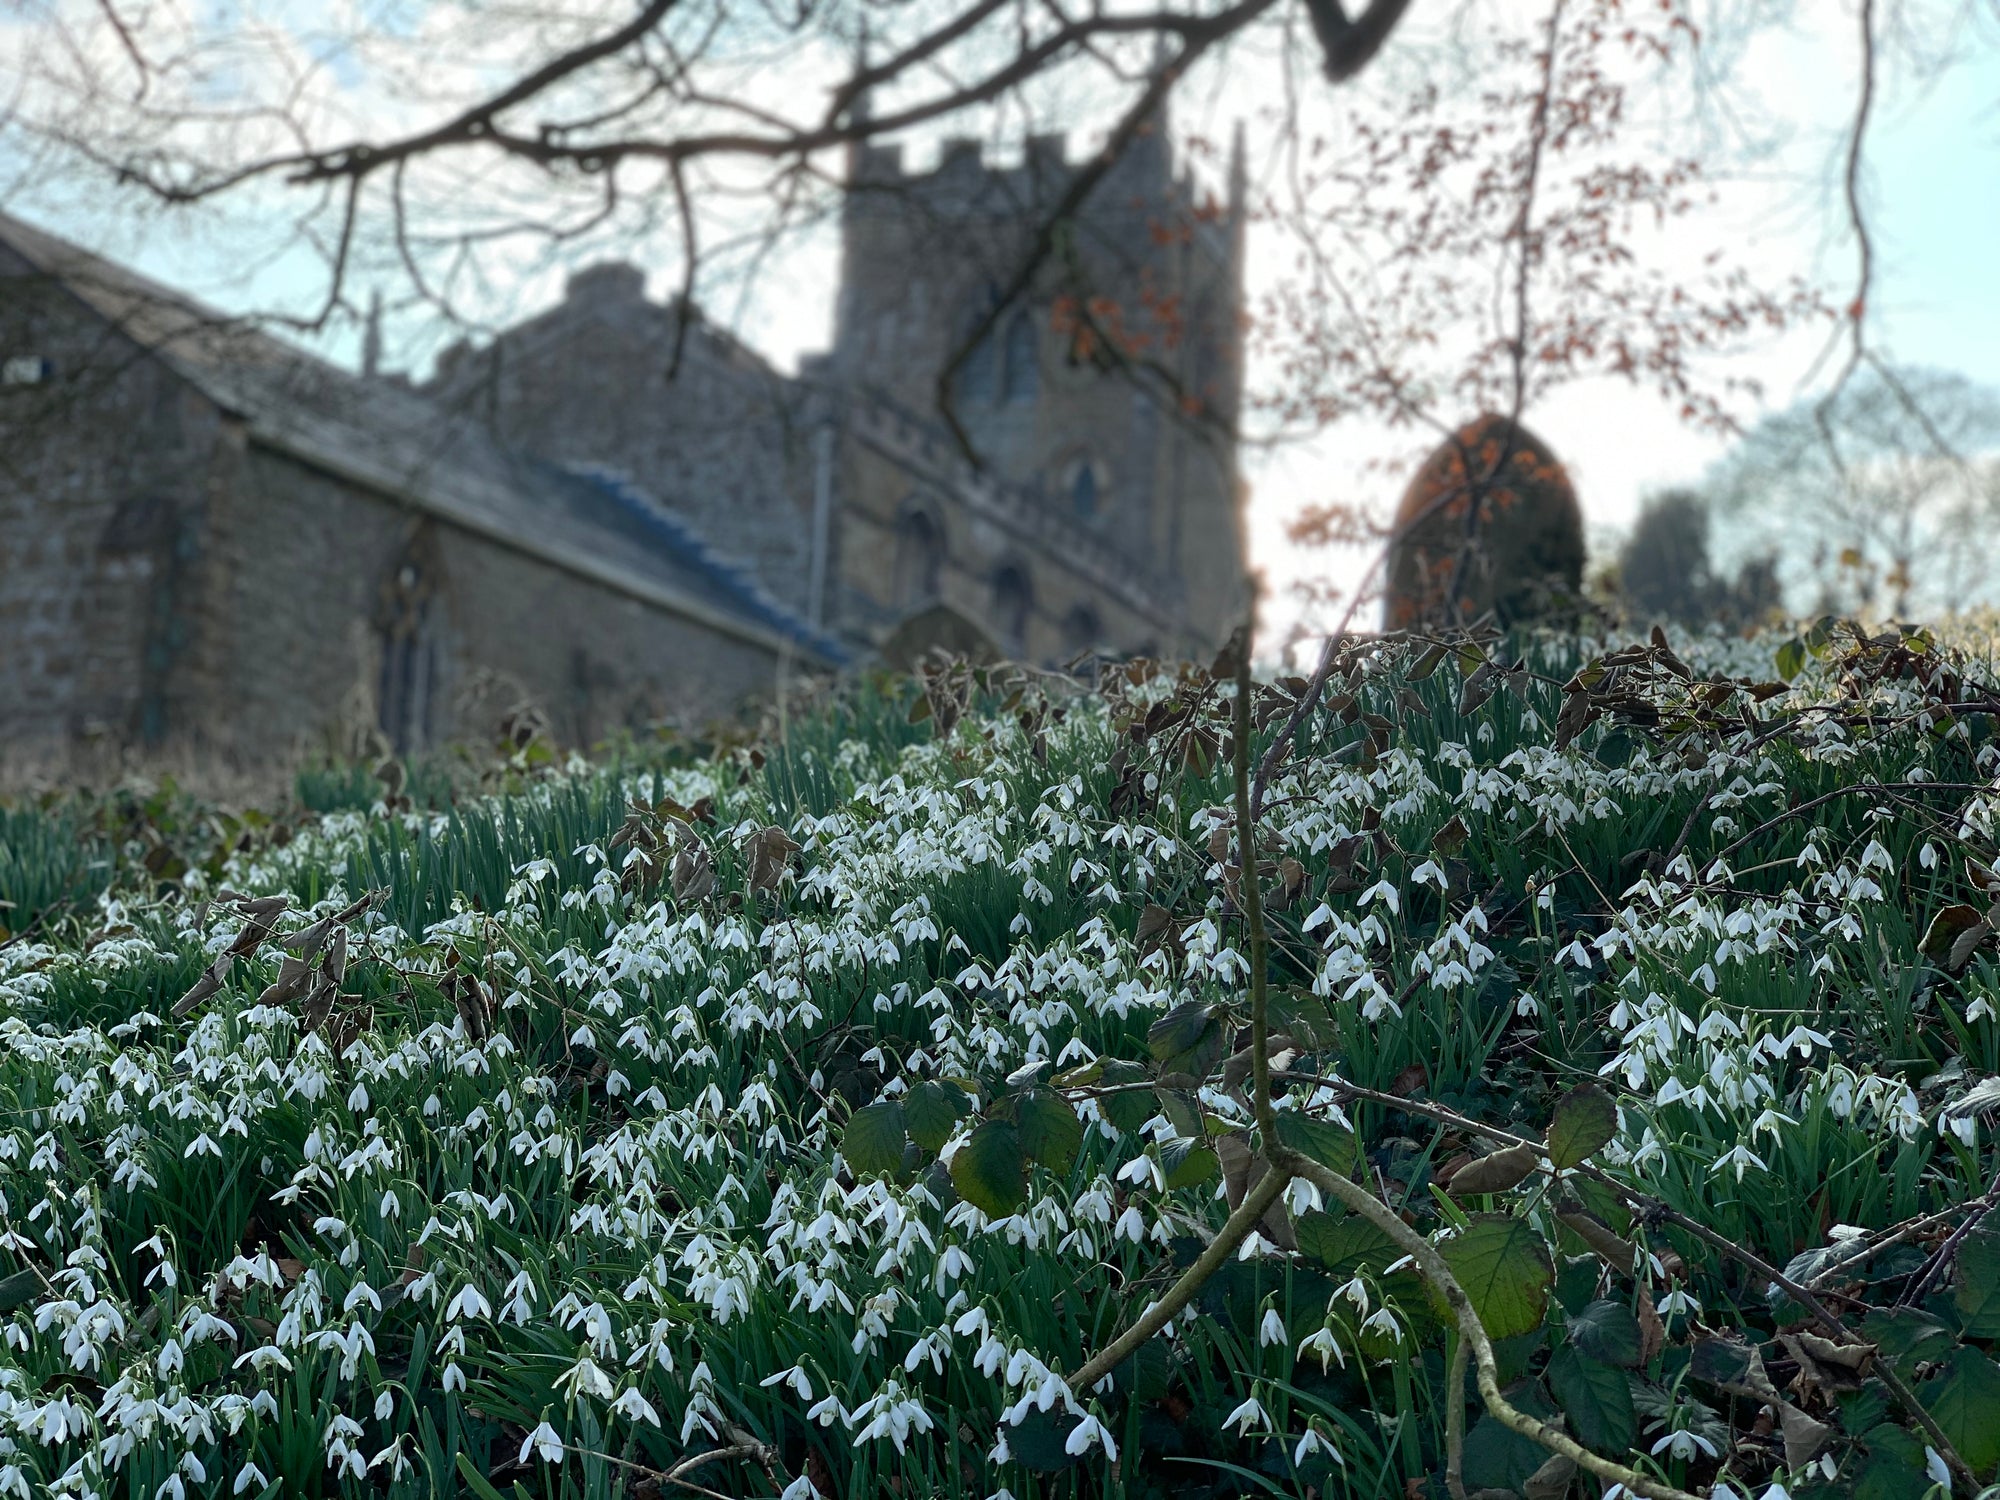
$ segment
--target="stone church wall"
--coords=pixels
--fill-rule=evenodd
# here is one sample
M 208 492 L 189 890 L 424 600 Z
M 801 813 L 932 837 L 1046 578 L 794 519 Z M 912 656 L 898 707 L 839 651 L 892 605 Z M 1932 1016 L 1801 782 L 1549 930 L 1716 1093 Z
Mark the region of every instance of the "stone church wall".
M 227 553 L 226 629 L 244 645 L 230 681 L 212 685 L 214 708 L 231 722 L 230 749 L 249 762 L 288 752 L 333 728 L 377 723 L 384 651 L 383 599 L 406 562 L 420 561 L 430 599 L 424 647 L 435 653 L 423 739 L 430 745 L 492 737 L 503 714 L 524 698 L 544 710 L 563 743 L 588 744 L 622 727 L 640 731 L 657 720 L 694 728 L 738 712 L 750 697 L 771 690 L 773 653 L 573 574 L 525 551 L 453 528 L 277 453 L 254 449 L 241 490 L 220 520 Z
M 229 424 L 218 411 L 154 358 L 0 246 L 0 355 L 10 362 L 8 383 L 0 385 L 0 654 L 0 740 L 15 760 L 54 754 L 75 741 L 158 743 L 181 714 L 185 670 L 204 648 L 201 618 L 212 566 L 202 550 L 208 507 L 235 459 Z

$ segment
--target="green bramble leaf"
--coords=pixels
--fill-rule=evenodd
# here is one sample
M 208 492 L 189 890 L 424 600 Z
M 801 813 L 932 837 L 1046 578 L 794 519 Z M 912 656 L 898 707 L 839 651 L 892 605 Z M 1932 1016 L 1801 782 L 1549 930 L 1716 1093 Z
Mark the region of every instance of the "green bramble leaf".
M 1120 1059 L 1106 1060 L 1101 1082 L 1106 1086 L 1120 1091 L 1101 1094 L 1097 1099 L 1098 1110 L 1122 1134 L 1134 1134 L 1161 1109 L 1158 1099 L 1151 1090 L 1132 1087 L 1147 1080 L 1147 1071 L 1137 1063 Z
M 1633 1368 L 1641 1363 L 1644 1339 L 1636 1316 L 1625 1303 L 1609 1300 L 1595 1300 L 1567 1319 L 1568 1340 L 1583 1355 L 1599 1362 Z
M 1498 1340 L 1532 1332 L 1541 1326 L 1554 1282 L 1554 1268 L 1542 1238 L 1528 1222 L 1503 1215 L 1476 1215 L 1462 1232 L 1437 1244 L 1437 1250 L 1465 1291 L 1490 1338 Z
M 1308 1157 L 1342 1176 L 1351 1176 L 1358 1159 L 1358 1148 L 1353 1130 L 1328 1120 L 1317 1119 L 1297 1110 L 1283 1110 L 1275 1115 L 1277 1141 L 1286 1147 Z
M 1268 999 L 1269 1026 L 1272 1034 L 1283 1033 L 1291 1035 L 1305 1052 L 1322 1052 L 1337 1047 L 1339 1040 L 1339 1022 L 1326 1000 L 1303 989 L 1274 989 Z
M 1148 1048 L 1165 1072 L 1188 1072 L 1200 1078 L 1208 1069 L 1194 1065 L 1200 1054 L 1212 1047 L 1219 1051 L 1221 1043 L 1220 1029 L 1212 1007 L 1200 1001 L 1186 1001 L 1173 1007 L 1152 1024 L 1148 1032 Z
M 841 1154 L 858 1177 L 897 1172 L 902 1166 L 907 1135 L 902 1103 L 892 1099 L 879 1101 L 856 1111 L 849 1121 L 841 1139 Z
M 1160 1145 L 1160 1160 L 1166 1186 L 1169 1190 L 1198 1186 L 1213 1179 L 1221 1168 L 1218 1154 L 1199 1139 L 1181 1138 L 1165 1142 Z
M 1546 1373 L 1549 1386 L 1560 1403 L 1578 1440 L 1594 1450 L 1611 1456 L 1628 1451 L 1637 1437 L 1637 1421 L 1631 1395 L 1630 1378 L 1624 1370 L 1580 1354 L 1573 1346 L 1564 1346 L 1551 1358 Z
M 1037 1087 L 1028 1090 L 1018 1097 L 1015 1116 L 1022 1150 L 1028 1159 L 1040 1163 L 1060 1175 L 1068 1172 L 1082 1143 L 1085 1128 L 1073 1107 L 1059 1095 L 1047 1088 Z
M 1402 1257 L 1403 1252 L 1383 1230 L 1365 1218 L 1350 1214 L 1338 1218 L 1319 1210 L 1311 1210 L 1300 1216 L 1294 1228 L 1300 1251 L 1322 1264 L 1336 1281 L 1345 1281 L 1364 1271 L 1379 1273 Z
M 1026 1159 L 1016 1125 L 1006 1121 L 990 1120 L 977 1127 L 953 1156 L 949 1167 L 952 1184 L 960 1197 L 995 1218 L 1006 1218 L 1026 1203 Z
M 1051 1473 L 1075 1467 L 1083 1461 L 1081 1456 L 1069 1454 L 1066 1444 L 1070 1433 L 1082 1419 L 1058 1406 L 1047 1412 L 1032 1409 L 1019 1425 L 1001 1427 L 1001 1431 L 1015 1460 L 1031 1471 Z
M 1973 1348 L 1962 1346 L 1954 1351 L 1941 1374 L 1918 1387 L 1918 1397 L 1971 1469 L 1983 1480 L 1991 1481 L 2000 1467 L 2000 1365 Z
M 1556 1105 L 1548 1132 L 1547 1153 L 1552 1166 L 1563 1169 L 1579 1166 L 1614 1138 L 1617 1128 L 1617 1108 L 1609 1093 L 1595 1082 L 1587 1082 L 1563 1097 Z
M 969 1101 L 956 1086 L 929 1079 L 910 1091 L 902 1100 L 903 1122 L 911 1139 L 925 1151 L 936 1153 L 945 1145 L 957 1124 L 969 1111 Z
M 1807 648 L 1804 641 L 1795 637 L 1782 644 L 1775 653 L 1775 668 L 1779 677 L 1787 683 L 1793 682 L 1803 670 L 1807 660 Z
M 1980 1229 L 1969 1235 L 1960 1245 L 1957 1256 L 1959 1282 L 1954 1302 L 1966 1336 L 1981 1338 L 2000 1338 L 2000 1232 L 1989 1219 Z
M 1613 729 L 1603 735 L 1594 752 L 1594 758 L 1607 768 L 1616 769 L 1625 766 L 1630 760 L 1637 745 L 1630 733 L 1621 729 Z

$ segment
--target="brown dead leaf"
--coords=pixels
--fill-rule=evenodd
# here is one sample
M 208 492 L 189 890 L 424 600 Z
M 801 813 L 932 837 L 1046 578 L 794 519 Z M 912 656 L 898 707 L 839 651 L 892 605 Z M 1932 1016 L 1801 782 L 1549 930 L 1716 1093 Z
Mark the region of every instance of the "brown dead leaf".
M 776 891 L 789 872 L 791 858 L 802 848 L 778 825 L 770 825 L 751 835 L 746 842 L 748 857 L 748 881 L 752 890 Z
M 1625 1275 L 1632 1274 L 1638 1253 L 1636 1245 L 1617 1234 L 1600 1219 L 1584 1210 L 1577 1209 L 1558 1214 L 1560 1221 L 1574 1232 L 1613 1269 Z
M 1793 1404 L 1780 1401 L 1779 1406 L 1779 1428 L 1784 1445 L 1786 1468 L 1797 1469 L 1813 1459 L 1826 1444 L 1834 1433 L 1830 1427 L 1817 1421 Z
M 1553 1454 L 1526 1480 L 1524 1491 L 1525 1500 L 1559 1500 L 1569 1489 L 1579 1468 L 1575 1461 L 1561 1454 Z
M 1642 1337 L 1642 1366 L 1649 1365 L 1665 1344 L 1666 1336 L 1664 1325 L 1646 1288 L 1642 1286 L 1638 1289 L 1637 1320 L 1640 1326 Z
M 675 857 L 672 868 L 671 890 L 676 903 L 699 902 L 714 890 L 715 878 L 712 857 L 706 845 L 697 841 L 685 844 Z

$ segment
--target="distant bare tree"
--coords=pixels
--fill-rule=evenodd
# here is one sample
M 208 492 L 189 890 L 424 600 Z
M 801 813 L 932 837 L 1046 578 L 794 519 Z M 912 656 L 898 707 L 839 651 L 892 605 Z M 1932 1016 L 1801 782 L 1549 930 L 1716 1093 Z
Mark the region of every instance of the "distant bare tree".
M 1648 498 L 1618 556 L 1617 589 L 1632 623 L 1671 622 L 1697 627 L 1711 623 L 1734 631 L 1762 624 L 1783 607 L 1773 557 L 1760 555 L 1742 561 L 1733 577 L 1718 569 L 1710 547 L 1710 501 L 1699 491 L 1678 488 Z
M 1794 606 L 1815 612 L 1882 614 L 1902 619 L 2000 604 L 2000 401 L 2000 392 L 1950 372 L 1891 369 L 1870 364 L 1828 400 L 1806 402 L 1771 416 L 1750 431 L 1710 478 L 1709 489 L 1723 515 L 1755 543 L 1780 551 Z

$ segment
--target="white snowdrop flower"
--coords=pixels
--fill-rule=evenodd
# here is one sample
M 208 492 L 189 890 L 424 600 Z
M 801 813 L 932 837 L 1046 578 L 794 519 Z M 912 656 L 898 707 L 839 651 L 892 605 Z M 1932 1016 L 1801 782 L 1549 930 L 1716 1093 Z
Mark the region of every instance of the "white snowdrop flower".
M 246 1462 L 238 1471 L 234 1478 L 231 1494 L 239 1496 L 252 1489 L 262 1490 L 268 1486 L 270 1482 L 268 1478 L 254 1462 Z
M 1111 1434 L 1094 1414 L 1087 1414 L 1068 1435 L 1065 1441 L 1065 1453 L 1079 1456 L 1087 1452 L 1092 1445 L 1103 1447 L 1108 1462 L 1116 1464 L 1118 1455 L 1117 1446 Z
M 528 1434 L 520 1449 L 518 1463 L 528 1463 L 531 1451 L 540 1462 L 560 1464 L 563 1460 L 564 1448 L 561 1438 L 545 1420 Z
M 448 1394 L 455 1390 L 462 1393 L 467 1389 L 466 1379 L 461 1366 L 455 1361 L 450 1361 L 444 1368 L 441 1379 L 441 1389 Z
M 1522 992 L 1517 998 L 1515 1006 L 1516 1015 L 1527 1018 L 1538 1016 L 1540 1012 L 1540 1005 L 1535 996 L 1529 992 Z
M 1345 1366 L 1345 1357 L 1330 1326 L 1323 1326 L 1300 1343 L 1297 1355 L 1302 1362 L 1308 1353 L 1318 1356 L 1324 1373 L 1336 1361 Z
M 1943 1487 L 1947 1495 L 1951 1494 L 1953 1486 L 1951 1472 L 1939 1454 L 1927 1444 L 1924 1449 L 1926 1475 L 1931 1479 L 1932 1483 Z
M 463 1317 L 481 1319 L 491 1317 L 491 1305 L 470 1282 L 464 1284 L 448 1305 L 445 1312 L 447 1320 L 456 1321 Z
M 1235 1426 L 1239 1436 L 1247 1436 L 1253 1427 L 1264 1432 L 1272 1431 L 1268 1413 L 1253 1396 L 1243 1402 L 1224 1418 L 1221 1425 L 1225 1428 Z
M 274 1345 L 264 1345 L 247 1351 L 236 1359 L 233 1368 L 240 1368 L 248 1363 L 259 1374 L 273 1368 L 288 1372 L 293 1368 L 290 1359 Z
M 1702 1309 L 1699 1300 L 1686 1290 L 1678 1287 L 1661 1296 L 1656 1305 L 1656 1309 L 1660 1314 L 1670 1316 L 1681 1314 L 1699 1316 Z
M 1289 1334 L 1282 1317 L 1274 1307 L 1267 1308 L 1260 1323 L 1259 1340 L 1259 1347 L 1275 1345 L 1282 1346 L 1289 1344 Z
M 1295 1466 L 1303 1465 L 1308 1458 L 1321 1453 L 1325 1454 L 1340 1466 L 1345 1467 L 1345 1460 L 1336 1447 L 1322 1433 L 1317 1425 L 1309 1425 L 1304 1432 L 1294 1450 L 1293 1462 Z
M 1165 1190 L 1165 1176 L 1160 1164 L 1150 1155 L 1143 1153 L 1121 1167 L 1117 1175 L 1118 1180 L 1138 1185 L 1147 1184 L 1156 1192 Z
M 374 1404 L 374 1414 L 377 1421 L 385 1422 L 392 1416 L 394 1409 L 394 1397 L 392 1391 L 384 1390 L 378 1395 Z
M 170 1475 L 155 1491 L 153 1500 L 164 1500 L 170 1496 L 175 1500 L 186 1500 L 186 1491 L 181 1477 L 177 1472 Z
M 1698 1434 L 1688 1430 L 1675 1430 L 1665 1434 L 1648 1450 L 1656 1457 L 1664 1451 L 1672 1457 L 1685 1460 L 1700 1457 L 1717 1457 L 1717 1450 L 1712 1442 Z
M 557 1383 L 559 1389 L 564 1389 L 571 1400 L 584 1396 L 607 1400 L 614 1394 L 615 1386 L 608 1374 L 586 1354 L 578 1359 Z
M 1934 870 L 1938 867 L 1939 859 L 1937 850 L 1934 844 L 1927 840 L 1920 848 L 1918 855 L 1918 861 L 1921 867 L 1926 870 Z
M 829 1427 L 836 1421 L 840 1421 L 845 1425 L 851 1425 L 851 1420 L 834 1395 L 830 1394 L 808 1409 L 806 1414 L 808 1419 L 824 1427 Z
M 612 1410 L 634 1422 L 644 1421 L 656 1427 L 661 1426 L 661 1420 L 656 1410 L 644 1396 L 637 1386 L 631 1386 L 622 1392 L 612 1404 Z
M 1753 1166 L 1760 1170 L 1768 1170 L 1765 1163 L 1743 1144 L 1739 1144 L 1718 1158 L 1711 1169 L 1711 1175 L 1718 1175 L 1733 1168 L 1737 1183 L 1742 1181 L 1746 1169 Z
M 765 1389 L 778 1384 L 788 1385 L 802 1400 L 811 1403 L 813 1399 L 813 1388 L 803 1366 L 795 1365 L 765 1378 L 758 1383 Z
M 220 1158 L 223 1154 L 218 1144 L 205 1131 L 198 1134 L 183 1152 L 184 1159 L 200 1154 L 207 1154 Z
M 1362 1320 L 1360 1327 L 1365 1330 L 1372 1330 L 1388 1337 L 1399 1344 L 1403 1341 L 1403 1328 L 1390 1308 L 1385 1306 L 1378 1309 Z
M 1303 1177 L 1294 1177 L 1284 1190 L 1284 1199 L 1291 1213 L 1296 1217 L 1323 1207 L 1324 1200 L 1321 1191 L 1315 1183 Z
M 1760 1495 L 1759 1500 L 1792 1500 L 1788 1490 L 1780 1483 L 1774 1482 Z
M 1400 913 L 1400 894 L 1397 888 L 1385 878 L 1363 892 L 1358 898 L 1357 904 L 1364 907 L 1379 900 L 1386 904 L 1392 915 Z
M 899 1454 L 906 1452 L 908 1438 L 912 1433 L 923 1434 L 933 1430 L 935 1423 L 919 1402 L 905 1395 L 901 1385 L 893 1380 L 850 1415 L 850 1424 L 867 1419 L 855 1433 L 856 1442 L 888 1439 L 893 1442 Z

